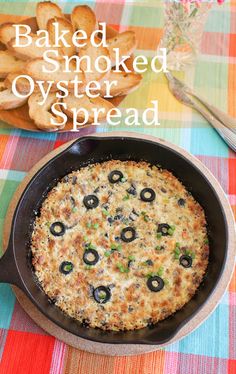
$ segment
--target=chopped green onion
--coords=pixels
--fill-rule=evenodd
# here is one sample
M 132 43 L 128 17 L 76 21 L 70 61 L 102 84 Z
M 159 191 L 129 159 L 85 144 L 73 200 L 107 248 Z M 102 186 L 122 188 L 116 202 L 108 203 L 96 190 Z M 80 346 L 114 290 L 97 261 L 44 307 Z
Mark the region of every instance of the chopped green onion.
M 87 270 L 89 270 L 93 267 L 90 265 L 86 265 L 85 268 Z
M 102 209 L 102 213 L 106 216 L 110 215 L 109 214 L 109 213 L 106 209 Z
M 107 257 L 109 257 L 111 254 L 111 252 L 109 251 L 105 251 L 104 255 Z
M 69 272 L 72 268 L 72 264 L 68 264 L 66 266 L 65 264 L 63 271 L 64 269 L 67 273 L 67 270 Z
M 174 234 L 174 230 L 170 228 L 171 229 L 167 229 L 169 230 L 167 231 L 170 236 L 172 236 Z
M 156 236 L 157 236 L 158 240 L 159 239 L 162 237 L 162 233 L 160 232 L 158 232 Z
M 209 244 L 209 239 L 205 239 L 204 242 L 204 244 Z
M 146 275 L 148 278 L 155 276 L 155 273 L 151 272 Z
M 105 299 L 106 297 L 106 293 L 103 291 L 101 291 L 101 293 L 100 291 L 98 295 L 99 299 Z
M 124 196 L 123 201 L 129 200 L 130 196 L 129 194 L 126 194 L 126 196 Z
M 160 267 L 157 273 L 158 276 L 162 276 L 164 271 L 164 268 L 162 267 Z
M 86 242 L 89 240 L 87 236 L 84 236 L 83 240 Z
M 115 243 L 111 244 L 110 248 L 112 249 L 110 250 L 116 251 L 114 250 L 120 251 L 122 248 L 121 244 L 113 244 Z
M 117 267 L 120 271 L 120 272 L 124 273 L 122 272 L 125 272 L 125 269 L 123 265 L 119 263 L 118 262 Z
M 176 227 L 173 225 L 170 226 L 171 230 L 175 231 Z
M 126 178 L 124 177 L 122 177 L 121 180 L 122 183 L 126 182 Z
M 161 246 L 156 246 L 155 249 L 159 251 L 160 249 L 161 251 Z
M 88 248 L 91 249 L 96 249 L 96 247 L 90 243 L 89 244 Z
M 131 261 L 134 261 L 135 260 L 135 256 L 131 255 L 129 257 L 128 255 L 128 259 Z
M 78 211 L 78 208 L 77 207 L 73 207 L 72 212 L 74 213 Z
M 93 228 L 96 229 L 98 229 L 99 225 L 100 224 L 96 223 L 94 225 L 93 223 Z
M 169 284 L 169 280 L 165 278 L 163 280 L 165 285 L 168 286 Z
M 86 226 L 88 227 L 86 228 L 91 228 L 91 224 L 92 226 L 91 222 L 88 222 Z

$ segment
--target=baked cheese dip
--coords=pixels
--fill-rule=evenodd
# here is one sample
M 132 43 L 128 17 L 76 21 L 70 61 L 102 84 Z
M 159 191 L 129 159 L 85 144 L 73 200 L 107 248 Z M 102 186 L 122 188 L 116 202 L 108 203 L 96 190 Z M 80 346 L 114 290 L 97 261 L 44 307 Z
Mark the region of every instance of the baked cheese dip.
M 111 160 L 103 163 L 89 165 L 64 177 L 48 194 L 41 207 L 40 214 L 35 220 L 31 245 L 33 266 L 37 277 L 43 289 L 50 299 L 64 312 L 87 326 L 100 328 L 104 330 L 128 330 L 139 329 L 164 319 L 183 307 L 194 295 L 202 280 L 208 264 L 209 249 L 205 215 L 202 208 L 199 204 L 172 173 L 157 166 L 152 166 L 145 162 Z

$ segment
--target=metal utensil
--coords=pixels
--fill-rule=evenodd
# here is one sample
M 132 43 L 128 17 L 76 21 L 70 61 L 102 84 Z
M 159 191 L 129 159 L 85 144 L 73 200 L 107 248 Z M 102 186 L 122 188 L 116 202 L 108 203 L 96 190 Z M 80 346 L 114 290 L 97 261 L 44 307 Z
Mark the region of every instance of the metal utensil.
M 184 89 L 184 85 L 180 81 L 173 77 L 171 73 L 165 73 L 169 83 L 169 89 L 178 100 L 188 106 L 194 109 L 200 113 L 215 129 L 224 140 L 228 144 L 230 148 L 236 152 L 236 133 L 227 127 L 210 112 L 197 103 L 197 102 L 190 99 Z
M 218 120 L 222 122 L 223 126 L 224 125 L 236 133 L 236 119 L 224 112 L 219 109 L 213 105 L 207 102 L 203 97 L 198 94 L 184 83 L 175 77 L 169 72 L 167 73 L 166 74 L 167 78 L 175 81 L 176 86 L 179 86 L 179 88 L 183 89 L 186 93 L 194 97 L 206 107 Z

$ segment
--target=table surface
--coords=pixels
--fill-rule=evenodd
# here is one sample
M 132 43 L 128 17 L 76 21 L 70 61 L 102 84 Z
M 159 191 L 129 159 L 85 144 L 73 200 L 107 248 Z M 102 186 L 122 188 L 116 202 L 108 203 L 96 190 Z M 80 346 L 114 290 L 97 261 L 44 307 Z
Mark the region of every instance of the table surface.
M 10 286 L 5 284 L 0 284 L 0 374 L 44 374 L 48 373 L 89 374 L 143 373 L 158 374 L 217 374 L 236 373 L 236 275 L 235 273 L 228 289 L 216 310 L 198 329 L 184 339 L 157 352 L 139 356 L 127 357 L 114 357 L 100 356 L 76 350 L 48 335 L 30 319 L 17 302 Z M 236 217 L 236 154 L 230 151 L 218 135 L 201 116 L 176 101 L 169 92 L 163 74 L 154 74 L 149 70 L 145 73 L 142 86 L 136 91 L 128 96 L 121 105 L 123 109 L 131 107 L 139 108 L 140 124 L 127 130 L 136 131 L 161 137 L 181 146 L 195 155 L 213 172 L 227 194 Z M 236 118 L 236 0 L 232 0 L 219 7 L 215 6 L 211 11 L 205 29 L 201 47 L 201 53 L 195 66 L 186 72 L 177 75 L 218 107 Z M 2 229 L 7 208 L 16 188 L 31 167 L 46 154 L 65 142 L 85 134 L 128 129 L 124 125 L 107 128 L 103 126 L 84 129 L 77 133 L 54 134 L 32 133 L 15 129 L 0 122 L 0 233 L 2 242 Z M 163 22 L 163 4 L 161 0 L 132 1 L 119 0 L 108 1 L 98 0 L 86 2 L 94 8 L 99 19 L 106 22 L 121 31 L 128 29 L 135 30 L 138 40 L 138 49 L 136 53 L 145 55 L 150 59 L 154 54 L 162 32 Z M 14 21 L 18 15 L 29 16 L 35 14 L 35 3 L 16 1 L 0 2 L 0 22 Z M 150 105 L 151 100 L 158 100 L 161 127 L 147 127 L 141 123 L 141 112 Z M 71 12 L 73 4 L 65 1 L 61 4 L 65 12 Z

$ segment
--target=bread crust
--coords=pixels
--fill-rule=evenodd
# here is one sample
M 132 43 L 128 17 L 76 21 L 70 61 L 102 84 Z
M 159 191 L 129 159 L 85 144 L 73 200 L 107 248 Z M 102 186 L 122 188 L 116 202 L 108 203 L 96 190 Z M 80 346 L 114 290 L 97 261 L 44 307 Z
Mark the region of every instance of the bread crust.
M 0 110 L 6 110 L 15 109 L 22 106 L 23 105 L 27 102 L 27 98 L 20 98 L 14 95 L 11 90 L 10 88 L 7 88 L 4 82 L 0 82 Z
M 69 116 L 67 117 L 73 118 L 73 113 L 72 109 L 74 108 L 78 109 L 83 108 L 88 111 L 89 116 L 88 121 L 88 123 L 93 123 L 94 121 L 94 115 L 95 115 L 92 109 L 94 109 L 98 110 L 103 108 L 104 110 L 103 112 L 99 112 L 98 120 L 99 122 L 105 119 L 107 115 L 108 111 L 114 108 L 114 105 L 108 101 L 100 97 L 94 98 L 90 98 L 84 94 L 84 98 L 79 99 L 71 95 L 63 99 L 63 103 L 65 103 L 67 108 L 63 108 L 63 111 Z M 79 112 L 76 118 L 78 122 L 80 121 L 84 121 L 85 117 L 83 113 Z
M 47 24 L 49 20 L 55 17 L 58 17 L 62 18 L 64 17 L 63 13 L 61 9 L 57 4 L 53 3 L 50 1 L 43 1 L 45 2 L 41 2 L 37 3 L 36 12 L 36 18 L 38 26 L 39 29 L 46 30 L 47 28 Z
M 85 5 L 79 5 L 75 7 L 74 8 L 71 14 L 71 20 L 73 27 L 74 31 L 81 30 L 85 31 L 87 35 L 88 40 L 89 39 L 93 31 L 96 29 L 97 25 L 96 17 L 93 11 L 89 6 Z
M 42 97 L 41 93 L 35 93 L 30 96 L 28 101 L 29 107 L 29 114 L 30 118 L 34 121 L 37 127 L 45 131 L 52 132 L 57 131 L 64 128 L 65 125 L 62 122 L 62 118 L 58 116 L 52 114 L 51 109 L 52 105 L 57 102 L 61 101 L 56 97 L 56 93 L 50 93 L 47 98 L 43 106 L 38 103 L 42 101 Z M 51 122 L 52 118 L 58 125 L 53 125 Z M 57 110 L 60 110 L 60 107 L 58 106 Z

